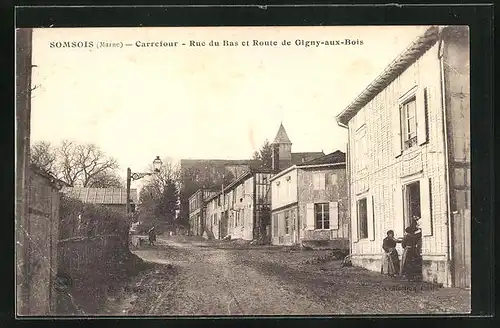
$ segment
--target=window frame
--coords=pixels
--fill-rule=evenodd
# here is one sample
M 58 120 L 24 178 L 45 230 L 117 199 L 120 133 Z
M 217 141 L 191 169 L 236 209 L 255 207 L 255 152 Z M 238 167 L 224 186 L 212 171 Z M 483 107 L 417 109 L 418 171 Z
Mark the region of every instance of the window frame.
M 330 206 L 328 202 L 324 203 L 314 203 L 314 224 L 315 230 L 331 230 L 330 219 L 330 211 L 329 206 Z M 318 213 L 321 214 L 321 227 L 318 227 Z M 318 212 L 317 210 L 318 206 L 321 206 L 321 212 L 319 213 Z M 325 222 L 328 222 L 328 228 L 325 228 Z
M 357 225 L 358 239 L 360 240 L 364 240 L 369 238 L 368 219 L 368 197 L 366 194 L 365 196 L 359 197 L 356 201 L 356 215 Z M 360 213 L 361 213 L 360 208 L 360 204 L 363 200 L 365 204 L 364 216 L 365 214 L 365 219 L 364 230 L 362 230 L 361 220 Z
M 368 157 L 367 133 L 366 123 L 364 123 L 356 130 L 355 135 L 355 143 L 356 167 L 356 172 L 362 172 L 367 169 Z
M 284 234 L 286 235 L 290 235 L 290 215 L 289 210 L 285 210 L 287 211 L 284 211 Z
M 326 176 L 325 172 L 313 172 L 313 178 L 312 176 L 313 182 L 313 190 L 326 190 Z M 317 181 L 317 185 L 316 183 Z
M 403 185 L 404 190 L 403 195 L 403 214 L 404 220 L 403 225 L 405 230 L 410 224 L 411 222 L 412 211 L 410 201 L 411 201 L 410 196 L 410 187 L 413 185 L 418 185 L 418 194 L 419 210 L 420 214 L 419 217 L 421 217 L 422 213 L 422 205 L 421 201 L 422 196 L 421 195 L 420 180 L 412 180 L 414 181 L 409 181 Z

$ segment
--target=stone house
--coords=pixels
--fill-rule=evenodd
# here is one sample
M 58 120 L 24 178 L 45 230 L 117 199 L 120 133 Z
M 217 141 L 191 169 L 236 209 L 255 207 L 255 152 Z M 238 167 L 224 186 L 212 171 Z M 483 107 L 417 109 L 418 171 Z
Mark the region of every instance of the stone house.
M 203 236 L 205 218 L 206 212 L 206 201 L 210 196 L 215 195 L 217 191 L 206 189 L 198 189 L 189 199 L 189 228 L 190 234 L 197 236 Z
M 272 208 L 272 244 L 279 245 L 289 245 L 300 244 L 312 247 L 337 249 L 346 252 L 349 247 L 349 209 L 348 204 L 345 153 L 337 151 L 330 154 L 292 166 L 280 172 L 271 178 Z
M 351 242 L 352 263 L 379 272 L 381 265 L 381 246 L 387 230 L 393 229 L 397 238 L 402 236 L 412 217 L 417 216 L 422 230 L 422 275 L 424 280 L 442 283 L 446 286 L 470 287 L 470 146 L 469 117 L 470 113 L 469 58 L 469 28 L 456 26 L 434 27 L 429 28 L 402 53 L 357 97 L 337 117 L 338 125 L 348 129 L 348 170 L 352 233 Z

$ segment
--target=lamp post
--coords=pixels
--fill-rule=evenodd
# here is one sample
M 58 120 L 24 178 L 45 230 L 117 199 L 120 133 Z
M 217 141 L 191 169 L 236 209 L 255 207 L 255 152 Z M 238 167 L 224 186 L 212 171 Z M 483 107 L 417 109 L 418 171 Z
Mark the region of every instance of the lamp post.
M 154 173 L 158 173 L 162 164 L 162 162 L 159 156 L 156 156 L 155 160 L 153 162 L 153 172 L 136 173 L 132 173 L 130 168 L 127 168 L 127 180 L 126 189 L 127 187 L 126 194 L 126 213 L 129 214 L 130 212 L 130 191 L 131 181 L 140 179 L 146 176 L 150 176 Z

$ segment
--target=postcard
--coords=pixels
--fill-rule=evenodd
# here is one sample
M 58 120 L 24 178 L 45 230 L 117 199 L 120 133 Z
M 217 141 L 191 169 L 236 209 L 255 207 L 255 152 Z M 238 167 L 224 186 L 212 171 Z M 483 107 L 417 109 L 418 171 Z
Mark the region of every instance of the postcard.
M 471 311 L 471 220 L 469 30 L 467 26 L 335 26 L 64 28 L 21 28 L 16 30 L 16 295 L 18 316 L 183 316 L 208 317 L 232 316 L 465 314 Z

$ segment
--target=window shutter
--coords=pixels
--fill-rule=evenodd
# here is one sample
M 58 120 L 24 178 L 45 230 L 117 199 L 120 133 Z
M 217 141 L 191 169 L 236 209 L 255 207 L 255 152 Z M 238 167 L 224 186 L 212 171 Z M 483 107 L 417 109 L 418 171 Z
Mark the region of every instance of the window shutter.
M 358 216 L 357 201 L 354 207 L 354 210 L 351 216 L 351 224 L 352 240 L 353 242 L 357 242 L 358 240 Z
M 393 148 L 394 156 L 397 157 L 402 154 L 401 125 L 400 110 L 398 102 L 394 107 L 393 111 L 392 112 L 392 121 L 393 143 Z
M 319 173 L 319 178 L 320 182 L 319 189 L 321 190 L 325 190 L 326 182 L 326 174 L 324 173 Z
M 306 206 L 306 225 L 307 223 L 306 229 L 309 230 L 314 230 L 315 226 L 314 207 L 314 203 L 307 203 Z
M 395 188 L 394 195 L 394 220 L 392 229 L 395 233 L 395 237 L 402 237 L 404 234 L 404 227 L 403 194 L 403 188 L 401 184 L 397 184 Z
M 330 202 L 329 205 L 329 219 L 330 229 L 333 229 L 338 230 L 339 228 L 339 219 L 338 202 Z
M 367 199 L 367 218 L 368 238 L 370 240 L 375 240 L 375 235 L 374 231 L 375 229 L 374 224 L 374 220 L 373 201 L 373 196 L 368 196 Z
M 430 186 L 428 178 L 424 178 L 419 180 L 420 188 L 420 195 L 421 211 L 420 226 L 422 230 L 422 236 L 432 236 L 432 225 L 430 197 Z
M 416 111 L 417 133 L 417 141 L 419 145 L 421 145 L 427 142 L 427 101 L 428 101 L 427 96 L 427 89 L 422 87 L 417 89 L 416 98 Z

